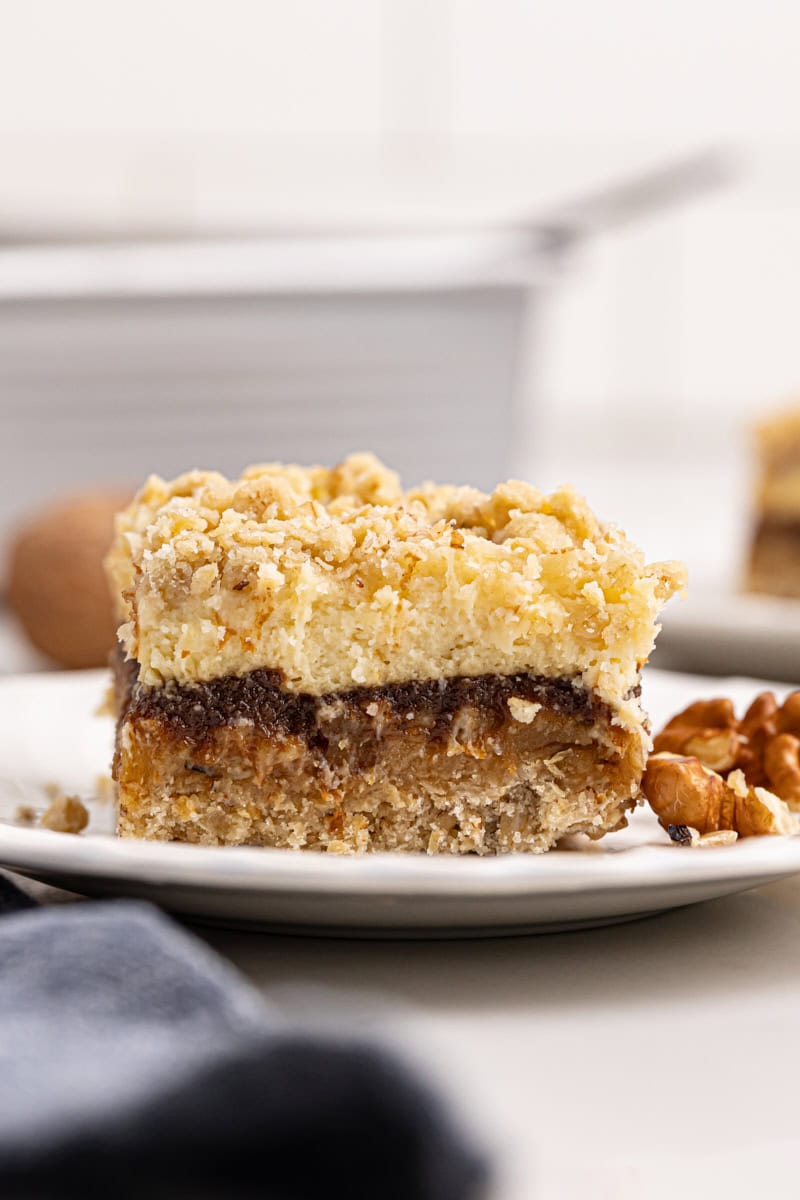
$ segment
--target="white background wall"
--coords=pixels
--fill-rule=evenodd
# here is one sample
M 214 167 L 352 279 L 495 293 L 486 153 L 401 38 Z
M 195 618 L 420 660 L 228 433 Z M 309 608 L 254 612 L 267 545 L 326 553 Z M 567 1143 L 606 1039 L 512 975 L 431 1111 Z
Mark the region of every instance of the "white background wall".
M 0 46 L 0 230 L 64 221 L 114 228 L 120 224 L 245 227 L 363 219 L 393 221 L 494 217 L 530 211 L 641 164 L 704 144 L 731 147 L 739 156 L 740 177 L 732 187 L 686 211 L 599 241 L 578 256 L 548 314 L 538 377 L 539 415 L 531 463 L 544 484 L 574 474 L 598 502 L 657 545 L 675 540 L 676 517 L 703 542 L 684 550 L 700 567 L 731 568 L 741 519 L 742 428 L 753 414 L 800 387 L 800 5 L 792 0 L 317 0 L 3 0 Z

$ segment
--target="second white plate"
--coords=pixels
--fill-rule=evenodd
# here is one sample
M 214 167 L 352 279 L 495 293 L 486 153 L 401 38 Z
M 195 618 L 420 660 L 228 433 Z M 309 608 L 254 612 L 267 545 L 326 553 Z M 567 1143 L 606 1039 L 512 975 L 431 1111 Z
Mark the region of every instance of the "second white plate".
M 800 601 L 782 598 L 723 591 L 705 593 L 699 590 L 682 603 L 673 603 L 666 614 L 656 653 L 658 663 L 679 669 L 724 674 L 733 671 L 744 675 L 800 681 Z

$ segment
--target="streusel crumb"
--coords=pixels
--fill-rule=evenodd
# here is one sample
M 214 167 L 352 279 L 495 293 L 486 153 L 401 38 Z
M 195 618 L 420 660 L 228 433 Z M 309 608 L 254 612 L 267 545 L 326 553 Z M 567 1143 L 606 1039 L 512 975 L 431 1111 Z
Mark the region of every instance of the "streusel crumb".
M 141 664 L 141 682 L 155 686 L 169 680 L 190 683 L 267 668 L 281 671 L 286 689 L 318 695 L 353 687 L 428 678 L 520 673 L 576 677 L 614 707 L 622 724 L 639 725 L 642 710 L 629 698 L 654 643 L 658 610 L 686 581 L 679 563 L 646 564 L 642 553 L 615 527 L 601 523 L 577 494 L 565 486 L 549 496 L 523 482 L 506 482 L 489 495 L 470 488 L 430 485 L 404 492 L 396 475 L 369 454 L 353 455 L 333 470 L 271 464 L 251 467 L 235 482 L 213 472 L 192 471 L 169 483 L 152 476 L 120 518 L 107 567 L 118 598 L 124 649 Z
M 48 830 L 73 834 L 77 834 L 83 831 L 89 823 L 89 813 L 79 797 L 70 795 L 58 794 L 52 801 L 41 817 L 40 825 Z

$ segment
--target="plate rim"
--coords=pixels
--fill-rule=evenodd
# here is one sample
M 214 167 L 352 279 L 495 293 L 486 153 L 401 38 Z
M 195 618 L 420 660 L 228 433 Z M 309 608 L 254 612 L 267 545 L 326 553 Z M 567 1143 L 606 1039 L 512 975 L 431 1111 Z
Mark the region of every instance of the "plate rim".
M 291 893 L 301 890 L 327 894 L 421 896 L 460 898 L 569 894 L 585 891 L 635 890 L 758 877 L 800 873 L 800 836 L 744 839 L 732 846 L 701 850 L 644 844 L 610 852 L 572 851 L 494 856 L 429 856 L 381 853 L 349 856 L 259 847 L 216 847 L 117 839 L 111 835 L 79 836 L 2 824 L 0 828 L 0 863 L 8 868 L 21 867 L 74 874 L 185 886 Z

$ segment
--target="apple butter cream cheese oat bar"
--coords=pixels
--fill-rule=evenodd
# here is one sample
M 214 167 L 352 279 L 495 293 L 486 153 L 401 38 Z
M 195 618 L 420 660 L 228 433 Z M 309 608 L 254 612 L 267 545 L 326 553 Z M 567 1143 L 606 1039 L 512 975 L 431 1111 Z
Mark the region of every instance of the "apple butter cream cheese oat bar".
M 211 844 L 249 844 L 346 852 L 376 850 L 454 853 L 546 850 L 565 834 L 582 831 L 596 837 L 621 826 L 637 799 L 650 741 L 639 697 L 639 672 L 653 646 L 658 610 L 684 583 L 684 569 L 674 562 L 649 565 L 621 531 L 599 522 L 582 499 L 566 487 L 549 496 L 522 482 L 507 482 L 488 495 L 467 487 L 433 486 L 403 492 L 397 476 L 370 455 L 354 455 L 332 470 L 270 464 L 249 468 L 238 481 L 196 470 L 168 483 L 152 476 L 119 520 L 107 566 L 122 620 L 115 670 L 117 729 L 114 774 L 118 790 L 120 835 Z

